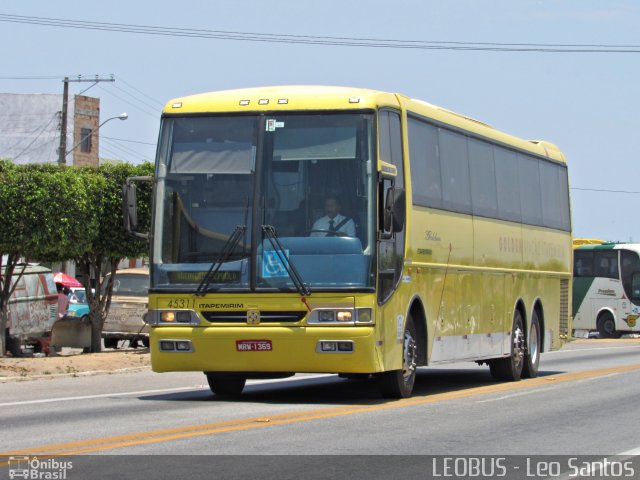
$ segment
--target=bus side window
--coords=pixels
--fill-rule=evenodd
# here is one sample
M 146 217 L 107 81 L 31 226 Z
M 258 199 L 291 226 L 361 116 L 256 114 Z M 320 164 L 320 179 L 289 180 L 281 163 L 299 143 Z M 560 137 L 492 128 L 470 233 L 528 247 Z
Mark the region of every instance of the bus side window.
M 637 253 L 627 250 L 622 249 L 621 252 L 621 278 L 624 290 L 627 296 L 636 300 L 640 300 L 640 294 L 637 289 L 640 289 L 640 259 L 637 254 Z
M 596 268 L 595 275 L 601 277 L 618 279 L 618 252 L 614 250 L 595 251 L 595 264 Z
M 594 276 L 593 267 L 593 251 L 576 251 L 575 256 L 574 275 L 578 277 L 590 276 Z

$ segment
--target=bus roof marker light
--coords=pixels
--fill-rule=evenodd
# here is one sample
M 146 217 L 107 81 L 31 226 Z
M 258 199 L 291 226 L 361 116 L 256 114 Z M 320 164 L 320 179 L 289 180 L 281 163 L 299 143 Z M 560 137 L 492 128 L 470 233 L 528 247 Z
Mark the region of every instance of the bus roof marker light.
M 182 102 L 177 102 L 172 104 L 172 108 L 182 108 L 183 105 Z
M 349 103 L 360 103 L 360 98 L 358 97 L 350 97 L 349 99 Z
M 250 104 L 250 100 L 240 100 L 239 103 L 240 106 L 248 106 Z
M 260 99 L 258 102 L 259 105 L 268 105 L 269 103 L 269 99 Z
M 278 104 L 283 105 L 285 105 L 289 103 L 288 99 L 284 98 L 280 98 L 282 99 L 278 99 Z

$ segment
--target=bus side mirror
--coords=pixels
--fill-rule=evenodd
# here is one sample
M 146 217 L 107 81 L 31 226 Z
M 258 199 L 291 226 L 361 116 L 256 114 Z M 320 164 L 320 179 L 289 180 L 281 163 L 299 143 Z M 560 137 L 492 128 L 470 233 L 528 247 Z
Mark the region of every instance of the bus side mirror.
M 384 223 L 383 227 L 385 231 L 392 231 L 393 216 L 394 202 L 395 193 L 393 188 L 389 188 L 386 192 L 385 204 L 384 209 Z
M 135 184 L 128 181 L 123 187 L 123 211 L 124 227 L 129 234 L 135 231 L 138 225 L 137 214 L 137 189 Z
M 405 219 L 405 193 L 404 189 L 395 189 L 395 197 L 392 214 L 392 224 L 394 232 L 400 232 L 404 229 Z
M 384 213 L 384 230 L 391 232 L 399 232 L 404 229 L 405 215 L 405 191 L 402 189 L 389 188 L 386 193 Z
M 127 232 L 133 236 L 144 239 L 148 239 L 148 233 L 140 233 L 136 231 L 138 227 L 137 190 L 135 181 L 153 182 L 153 177 L 147 176 L 139 176 L 137 177 L 131 177 L 127 178 L 126 182 L 123 186 L 123 191 L 122 202 L 124 227 Z

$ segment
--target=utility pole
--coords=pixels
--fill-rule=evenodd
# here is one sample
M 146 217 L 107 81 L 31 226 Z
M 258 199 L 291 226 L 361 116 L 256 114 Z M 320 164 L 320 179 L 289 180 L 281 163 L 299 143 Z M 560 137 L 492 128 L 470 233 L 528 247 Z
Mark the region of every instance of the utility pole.
M 69 82 L 93 82 L 94 84 L 85 89 L 82 93 L 100 82 L 114 82 L 116 78 L 112 75 L 108 77 L 101 77 L 97 75 L 93 78 L 84 78 L 80 75 L 75 79 L 71 79 L 68 77 L 64 77 L 63 81 L 64 85 L 63 92 L 63 102 L 61 116 L 61 125 L 60 142 L 58 150 L 58 164 L 66 164 L 66 157 L 67 147 L 66 143 L 67 137 L 68 98 L 68 90 Z
M 64 76 L 63 101 L 61 119 L 61 129 L 60 138 L 59 153 L 58 164 L 65 164 L 66 150 L 67 128 L 67 114 L 68 94 L 68 90 L 69 78 Z

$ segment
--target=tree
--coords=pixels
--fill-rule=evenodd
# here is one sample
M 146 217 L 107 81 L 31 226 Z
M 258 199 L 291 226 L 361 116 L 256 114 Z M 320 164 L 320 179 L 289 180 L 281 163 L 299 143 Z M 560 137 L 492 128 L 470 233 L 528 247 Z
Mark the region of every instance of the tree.
M 7 161 L 0 161 L 0 215 L 3 225 L 0 231 L 0 334 L 0 354 L 4 355 L 7 347 L 8 317 L 8 302 L 15 284 L 22 273 L 21 261 L 26 267 L 25 259 L 44 261 L 61 261 L 80 255 L 91 247 L 93 240 L 98 233 L 100 212 L 92 203 L 100 191 L 104 190 L 105 180 L 95 175 L 70 167 L 54 165 L 15 165 Z
M 91 352 L 101 352 L 101 332 L 110 307 L 114 279 L 118 264 L 125 258 L 137 258 L 148 254 L 148 241 L 134 238 L 127 233 L 123 226 L 122 205 L 122 187 L 128 177 L 153 175 L 153 165 L 149 162 L 136 166 L 125 164 L 109 164 L 98 167 L 97 174 L 105 181 L 100 192 L 96 193 L 92 203 L 101 205 L 98 232 L 91 244 L 82 254 L 74 257 L 84 279 L 90 311 L 89 315 L 92 323 L 92 333 Z M 138 199 L 139 217 L 142 228 L 148 228 L 150 223 L 151 185 L 142 185 Z M 95 294 L 89 288 L 93 283 Z M 103 286 L 104 278 L 108 279 Z

